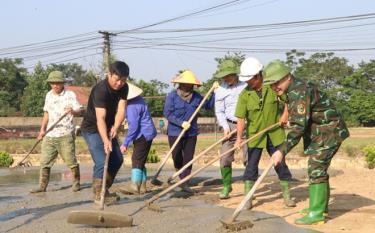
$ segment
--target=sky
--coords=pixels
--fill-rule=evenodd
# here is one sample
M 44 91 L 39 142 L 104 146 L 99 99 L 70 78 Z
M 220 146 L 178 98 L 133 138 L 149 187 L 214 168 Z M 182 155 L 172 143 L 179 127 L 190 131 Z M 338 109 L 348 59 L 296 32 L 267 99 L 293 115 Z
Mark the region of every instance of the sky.
M 111 38 L 112 54 L 129 65 L 131 78 L 148 80 L 155 79 L 169 83 L 178 70 L 191 69 L 202 82 L 211 78 L 217 67 L 216 57 L 222 57 L 233 49 L 248 48 L 243 54 L 258 58 L 264 65 L 274 59 L 285 59 L 285 51 L 276 51 L 280 49 L 294 48 L 311 49 L 310 54 L 316 49 L 353 49 L 375 48 L 375 20 L 372 18 L 350 22 L 312 26 L 302 26 L 290 29 L 281 28 L 250 31 L 239 30 L 226 34 L 207 36 L 208 31 L 202 32 L 197 31 L 185 33 L 161 33 L 160 30 L 175 29 L 210 28 L 257 25 L 338 17 L 375 13 L 375 1 L 369 0 L 244 0 L 189 17 L 141 30 L 156 30 L 160 33 L 139 33 L 136 29 L 140 27 L 230 2 L 229 0 L 212 0 L 208 1 L 196 0 L 166 0 L 150 1 L 142 0 L 132 1 L 110 0 L 103 1 L 95 0 L 70 0 L 58 1 L 26 0 L 2 0 L 0 7 L 1 34 L 0 39 L 0 58 L 11 57 L 24 57 L 24 64 L 31 70 L 39 60 L 44 66 L 52 62 L 59 62 L 71 59 L 87 68 L 99 72 L 103 40 L 97 31 L 124 32 Z M 31 52 L 16 52 L 8 48 L 32 44 L 48 45 L 47 41 L 70 37 L 85 41 L 75 46 L 69 44 L 37 48 Z M 336 55 L 346 57 L 353 66 L 362 60 L 375 59 L 375 50 L 364 50 L 356 51 L 336 51 Z M 68 52 L 51 55 L 57 47 Z M 170 45 L 170 43 L 184 43 L 183 47 Z M 222 51 L 202 47 L 220 47 Z M 237 39 L 243 35 L 246 39 Z M 174 37 L 169 40 L 164 37 Z M 39 54 L 46 54 L 38 58 Z

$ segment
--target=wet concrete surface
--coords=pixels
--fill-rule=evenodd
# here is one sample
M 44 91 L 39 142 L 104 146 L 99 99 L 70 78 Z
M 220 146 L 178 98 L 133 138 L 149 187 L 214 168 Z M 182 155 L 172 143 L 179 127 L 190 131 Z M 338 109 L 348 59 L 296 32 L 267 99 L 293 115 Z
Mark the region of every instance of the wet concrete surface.
M 93 210 L 91 183 L 91 166 L 81 166 L 82 180 L 82 191 L 75 193 L 70 191 L 70 178 L 69 169 L 62 166 L 57 166 L 52 169 L 53 175 L 47 192 L 32 195 L 27 192 L 38 184 L 39 168 L 30 168 L 14 170 L 0 169 L 0 185 L 1 189 L 0 204 L 0 232 L 229 232 L 221 226 L 219 219 L 228 219 L 235 210 L 214 205 L 213 197 L 198 194 L 191 196 L 176 192 L 168 194 L 155 203 L 163 208 L 162 214 L 145 209 L 138 210 L 148 198 L 157 193 L 156 191 L 148 193 L 139 197 L 127 196 L 120 193 L 121 199 L 117 205 L 107 207 L 105 210 L 121 214 L 133 216 L 134 224 L 131 228 L 116 228 L 104 229 L 81 225 L 67 224 L 66 219 L 71 210 Z M 255 225 L 251 228 L 239 232 L 314 232 L 288 224 L 282 217 L 255 211 L 245 211 L 239 215 L 239 220 L 251 220 Z M 191 183 L 209 185 L 217 182 L 219 175 L 217 168 L 212 168 L 193 179 Z M 113 190 L 118 189 L 129 180 L 130 169 L 122 168 Z M 173 174 L 173 170 L 168 168 L 161 178 L 165 178 Z M 239 177 L 243 171 L 239 170 L 233 174 Z M 153 174 L 155 168 L 151 168 L 149 174 Z

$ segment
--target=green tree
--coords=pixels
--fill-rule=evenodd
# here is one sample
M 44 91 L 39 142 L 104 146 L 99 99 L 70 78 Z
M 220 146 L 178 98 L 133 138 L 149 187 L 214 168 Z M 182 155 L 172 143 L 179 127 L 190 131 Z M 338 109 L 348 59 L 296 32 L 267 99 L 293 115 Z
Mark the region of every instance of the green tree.
M 149 108 L 150 112 L 152 116 L 157 117 L 163 116 L 163 108 L 165 99 L 166 91 L 169 86 L 169 85 L 158 80 L 154 79 L 149 82 L 147 82 L 141 79 L 142 80 L 134 81 L 132 82 L 143 90 L 143 96 L 145 96 L 145 100 Z
M 305 55 L 305 53 L 304 52 L 300 52 L 294 49 L 289 52 L 286 53 L 287 58 L 286 63 L 292 70 L 294 72 L 298 66 L 301 62 L 301 57 L 302 59 Z
M 19 67 L 23 64 L 22 59 L 10 59 L 4 58 L 6 59 L 0 59 L 0 116 L 6 116 L 20 110 L 20 104 L 24 89 L 27 84 L 26 78 L 27 72 L 25 68 Z
M 24 94 L 22 98 L 21 109 L 25 116 L 43 116 L 43 109 L 45 97 L 46 94 L 50 88 L 47 82 L 46 82 L 48 75 L 53 69 L 52 66 L 44 70 L 40 62 L 35 67 L 33 73 L 27 77 L 28 85 L 24 90 Z
M 82 68 L 82 66 L 76 63 L 69 63 L 67 64 L 49 64 L 50 68 L 54 70 L 58 70 L 63 72 L 67 80 L 70 85 L 78 86 L 82 86 L 89 87 L 95 85 L 97 81 L 96 76 L 93 71 L 87 71 Z
M 245 59 L 245 55 L 240 52 L 231 53 L 229 51 L 228 53 L 223 56 L 225 57 L 218 57 L 214 59 L 217 63 L 217 68 L 224 60 L 231 59 L 236 62 L 239 66 L 243 61 Z M 203 84 L 197 91 L 203 95 L 207 93 L 212 86 L 215 81 L 217 81 L 222 84 L 223 80 L 218 78 L 214 77 L 216 70 L 212 73 L 212 77 L 205 82 Z M 205 117 L 214 117 L 215 115 L 213 110 L 208 110 L 202 109 L 199 115 Z
M 299 58 L 297 63 L 295 64 L 296 68 L 294 74 L 298 77 L 313 81 L 319 85 L 326 90 L 331 88 L 338 87 L 340 83 L 344 78 L 353 74 L 354 68 L 348 64 L 348 60 L 342 57 L 338 57 L 334 56 L 334 53 L 316 53 L 307 58 Z

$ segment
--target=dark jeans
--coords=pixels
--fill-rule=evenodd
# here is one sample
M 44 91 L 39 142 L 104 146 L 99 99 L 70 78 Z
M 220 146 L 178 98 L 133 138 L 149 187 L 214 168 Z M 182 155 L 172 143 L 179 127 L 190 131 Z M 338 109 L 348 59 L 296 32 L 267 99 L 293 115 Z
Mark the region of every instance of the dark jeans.
M 248 162 L 244 173 L 243 180 L 248 180 L 255 181 L 258 177 L 258 166 L 261 156 L 263 148 L 248 148 Z M 290 180 L 292 176 L 288 167 L 285 162 L 285 156 L 282 161 L 278 166 L 274 167 L 276 172 L 277 172 L 279 179 L 282 180 L 288 181 Z M 280 145 L 275 147 L 273 146 L 271 141 L 269 137 L 267 135 L 267 144 L 266 149 L 270 157 L 277 149 L 278 149 Z
M 148 141 L 147 141 L 143 135 L 141 137 L 137 139 L 133 142 L 134 148 L 132 156 L 132 169 L 137 168 L 141 170 L 143 170 L 145 167 L 146 160 L 152 144 L 152 140 Z
M 97 179 L 102 179 L 104 170 L 105 156 L 104 145 L 99 133 L 90 133 L 82 130 L 82 135 L 88 145 L 91 156 L 94 162 L 93 173 L 93 177 Z M 112 151 L 110 154 L 108 166 L 108 174 L 114 179 L 123 162 L 123 158 L 118 142 L 115 137 L 112 141 Z
M 175 148 L 172 152 L 172 155 L 175 169 L 179 170 L 180 169 L 185 165 L 192 160 L 195 152 L 195 148 L 197 139 L 197 136 L 193 136 L 191 137 L 183 137 L 178 143 Z M 190 166 L 186 169 L 179 175 L 180 179 L 182 179 L 191 174 L 192 166 Z M 168 140 L 171 148 L 172 146 L 178 137 L 176 136 L 168 136 Z

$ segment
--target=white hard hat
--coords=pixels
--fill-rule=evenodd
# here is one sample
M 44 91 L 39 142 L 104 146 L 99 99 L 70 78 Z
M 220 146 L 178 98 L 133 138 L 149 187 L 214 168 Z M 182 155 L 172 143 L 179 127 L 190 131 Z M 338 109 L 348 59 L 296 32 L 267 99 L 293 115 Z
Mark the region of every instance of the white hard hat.
M 258 59 L 251 57 L 247 57 L 241 64 L 240 69 L 239 80 L 242 81 L 246 81 L 250 80 L 263 69 L 263 66 Z

